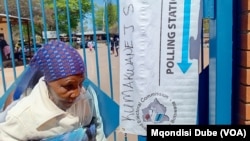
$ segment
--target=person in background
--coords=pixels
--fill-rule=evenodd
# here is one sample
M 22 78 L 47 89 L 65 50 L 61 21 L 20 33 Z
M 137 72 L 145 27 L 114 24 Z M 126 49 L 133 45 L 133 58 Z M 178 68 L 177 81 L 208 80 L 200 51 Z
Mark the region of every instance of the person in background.
M 112 37 L 110 37 L 110 44 L 111 50 L 111 54 L 114 54 L 114 38 Z
M 87 44 L 90 52 L 92 52 L 93 48 L 93 41 L 89 40 Z
M 7 59 L 10 59 L 10 47 L 7 43 L 3 36 L 0 36 L 0 48 L 2 51 L 5 58 L 5 59 L 9 60 Z
M 32 58 L 26 72 L 27 77 L 24 78 L 27 83 L 22 83 L 18 86 L 24 90 L 20 92 L 17 88 L 12 97 L 20 95 L 18 99 L 10 103 L 7 107 L 0 115 L 0 140 L 12 141 L 29 140 L 40 140 L 65 134 L 80 128 L 80 129 L 84 128 L 86 132 L 87 137 L 86 141 L 89 140 L 106 141 L 103 129 L 102 117 L 100 116 L 97 97 L 88 92 L 82 85 L 85 78 L 85 65 L 83 60 L 79 53 L 72 47 L 70 45 L 60 41 L 55 40 L 43 45 Z
M 119 37 L 115 37 L 114 45 L 116 53 L 115 57 L 119 56 Z

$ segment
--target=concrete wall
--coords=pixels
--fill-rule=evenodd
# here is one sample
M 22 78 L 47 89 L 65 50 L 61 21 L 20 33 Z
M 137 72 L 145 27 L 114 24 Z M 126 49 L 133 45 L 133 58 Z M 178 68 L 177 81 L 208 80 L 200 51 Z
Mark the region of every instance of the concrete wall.
M 9 38 L 8 31 L 8 27 L 6 23 L 0 23 L 0 33 L 4 34 L 4 37 L 8 44 L 9 44 L 9 39 L 8 36 Z

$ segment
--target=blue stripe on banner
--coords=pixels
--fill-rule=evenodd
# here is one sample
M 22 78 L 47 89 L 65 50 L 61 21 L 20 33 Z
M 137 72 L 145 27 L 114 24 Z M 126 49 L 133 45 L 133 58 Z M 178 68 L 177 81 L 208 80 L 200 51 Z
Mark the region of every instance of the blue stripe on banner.
M 182 58 L 181 63 L 178 63 L 179 66 L 183 73 L 186 73 L 189 68 L 191 65 L 191 63 L 188 63 L 188 60 L 189 56 L 188 58 L 189 50 L 188 51 L 189 43 L 189 36 L 190 32 L 189 34 L 190 28 L 190 18 L 191 4 L 191 0 L 185 0 L 184 3 L 184 16 L 183 29 L 183 33 L 182 50 Z
M 162 119 L 163 115 L 164 114 L 157 114 L 157 120 L 155 121 L 160 121 Z

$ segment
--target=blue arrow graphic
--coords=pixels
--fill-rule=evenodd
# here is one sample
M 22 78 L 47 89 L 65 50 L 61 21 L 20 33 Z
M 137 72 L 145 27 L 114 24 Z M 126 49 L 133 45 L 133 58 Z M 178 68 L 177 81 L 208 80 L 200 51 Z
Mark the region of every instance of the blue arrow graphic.
M 184 74 L 185 73 L 186 73 L 189 68 L 193 64 L 188 62 L 189 56 L 188 58 L 189 51 L 188 46 L 189 48 L 189 39 L 190 23 L 190 14 L 191 4 L 191 0 L 185 0 L 184 3 L 184 16 L 183 29 L 183 33 L 182 50 L 182 59 L 180 63 L 177 63 Z

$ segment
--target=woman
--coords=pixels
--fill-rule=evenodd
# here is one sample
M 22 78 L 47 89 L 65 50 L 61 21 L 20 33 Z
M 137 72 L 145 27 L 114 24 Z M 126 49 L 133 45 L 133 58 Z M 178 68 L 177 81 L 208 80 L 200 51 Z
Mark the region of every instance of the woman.
M 64 134 L 75 130 L 79 128 L 85 128 L 94 127 L 89 125 L 94 125 L 96 130 L 90 133 L 88 132 L 91 130 L 87 130 L 88 140 L 91 138 L 98 141 L 105 141 L 106 139 L 104 133 L 103 134 L 102 120 L 99 113 L 97 100 L 96 96 L 88 94 L 82 86 L 82 84 L 85 78 L 85 66 L 81 56 L 74 48 L 63 42 L 59 41 L 51 41 L 38 50 L 34 57 L 31 59 L 30 66 L 30 71 L 25 72 L 30 74 L 28 78 L 29 82 L 22 85 L 27 94 L 27 95 L 10 105 L 12 107 L 7 109 L 8 111 L 0 124 L 0 140 L 40 140 L 45 138 L 49 138 Z M 39 78 L 38 82 L 33 78 Z M 14 96 L 19 95 L 15 91 Z

